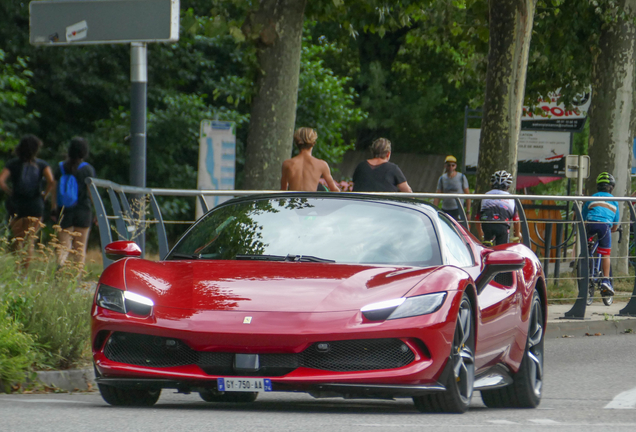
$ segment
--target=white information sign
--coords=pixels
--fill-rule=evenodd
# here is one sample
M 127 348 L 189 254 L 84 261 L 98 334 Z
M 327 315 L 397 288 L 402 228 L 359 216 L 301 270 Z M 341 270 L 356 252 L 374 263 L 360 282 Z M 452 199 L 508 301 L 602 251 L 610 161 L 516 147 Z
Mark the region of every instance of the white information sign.
M 555 170 L 559 170 L 556 165 L 570 152 L 571 141 L 570 132 L 539 131 L 530 131 L 522 130 L 520 133 L 518 147 L 518 160 L 520 164 L 519 171 L 520 174 L 555 174 Z M 465 156 L 466 170 L 469 172 L 475 172 L 478 162 L 479 151 L 480 129 L 467 128 L 466 133 L 466 158 Z M 531 172 L 522 171 L 522 165 L 527 167 Z
M 69 42 L 78 41 L 86 38 L 88 33 L 88 27 L 87 22 L 84 20 L 80 22 L 67 27 L 66 30 L 66 40 Z
M 235 171 L 236 149 L 235 126 L 234 122 L 203 120 L 201 124 L 198 172 L 198 182 L 197 186 L 199 190 L 235 190 Z M 211 208 L 231 198 L 229 197 L 207 196 L 206 200 L 208 207 Z M 197 219 L 203 214 L 203 210 L 197 200 L 196 215 Z

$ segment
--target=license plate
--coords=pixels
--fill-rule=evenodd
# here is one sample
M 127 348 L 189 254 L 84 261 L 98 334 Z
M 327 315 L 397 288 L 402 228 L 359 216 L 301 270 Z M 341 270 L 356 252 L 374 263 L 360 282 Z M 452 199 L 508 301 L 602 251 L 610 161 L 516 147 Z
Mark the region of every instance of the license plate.
M 271 392 L 272 390 L 271 379 L 244 378 L 217 378 L 217 391 L 234 392 Z

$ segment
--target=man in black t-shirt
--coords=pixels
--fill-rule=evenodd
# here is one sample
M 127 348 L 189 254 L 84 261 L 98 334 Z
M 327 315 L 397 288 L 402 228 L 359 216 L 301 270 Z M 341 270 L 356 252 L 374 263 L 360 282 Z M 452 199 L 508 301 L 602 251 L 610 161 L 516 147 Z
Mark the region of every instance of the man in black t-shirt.
M 356 167 L 353 177 L 353 192 L 413 192 L 399 166 L 389 162 L 391 151 L 391 142 L 384 138 L 379 138 L 372 144 L 371 149 L 373 158 L 363 161 Z

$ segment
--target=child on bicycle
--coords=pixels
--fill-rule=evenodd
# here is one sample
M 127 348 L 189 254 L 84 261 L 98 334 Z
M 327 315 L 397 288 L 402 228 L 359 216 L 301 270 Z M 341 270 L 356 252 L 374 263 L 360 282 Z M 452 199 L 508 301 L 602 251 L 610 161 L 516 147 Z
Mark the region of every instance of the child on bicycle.
M 484 242 L 492 242 L 496 245 L 504 244 L 509 242 L 509 237 L 510 221 L 513 221 L 515 236 L 521 238 L 519 218 L 514 199 L 486 199 L 481 201 L 480 210 L 475 219 L 487 223 L 477 224 L 478 232 Z M 493 189 L 485 193 L 487 194 L 498 195 L 509 195 L 508 190 L 513 181 L 513 176 L 506 171 L 501 170 L 494 173 L 491 177 L 491 184 Z
M 611 233 L 616 231 L 619 226 L 620 217 L 619 212 L 619 206 L 617 201 L 589 201 L 584 204 L 582 211 L 583 220 L 586 221 L 586 228 L 587 236 L 590 237 L 597 233 L 599 243 L 597 251 L 601 256 L 601 264 L 603 272 L 603 278 L 601 284 L 601 295 L 605 296 L 615 294 L 610 278 Z M 613 176 L 606 172 L 601 172 L 596 179 L 597 188 L 598 192 L 592 195 L 600 197 L 614 197 L 611 193 L 615 186 L 615 180 Z

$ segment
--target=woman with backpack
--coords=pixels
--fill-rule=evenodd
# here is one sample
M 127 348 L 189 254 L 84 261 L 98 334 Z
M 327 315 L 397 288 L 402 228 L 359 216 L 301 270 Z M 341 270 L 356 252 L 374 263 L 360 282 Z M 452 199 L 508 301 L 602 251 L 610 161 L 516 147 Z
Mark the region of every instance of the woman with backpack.
M 52 215 L 53 219 L 58 221 L 62 230 L 59 235 L 59 239 L 62 246 L 58 259 L 58 264 L 63 265 L 67 259 L 70 250 L 74 250 L 75 260 L 83 265 L 85 259 L 87 243 L 91 225 L 93 220 L 92 207 L 88 186 L 85 182 L 87 178 L 96 176 L 94 168 L 84 160 L 88 155 L 88 143 L 84 138 L 76 137 L 70 141 L 67 159 L 59 163 L 55 170 L 55 179 L 58 185 L 53 194 Z
M 36 157 L 42 145 L 42 141 L 33 134 L 24 135 L 15 150 L 16 158 L 10 159 L 0 173 L 0 187 L 8 196 L 6 205 L 10 219 L 10 228 L 12 236 L 16 240 L 13 246 L 15 250 L 22 248 L 24 239 L 29 238 L 28 254 L 23 266 L 27 269 L 32 253 L 35 234 L 40 228 L 40 224 L 44 213 L 44 199 L 54 188 L 54 179 L 51 169 L 45 161 Z M 42 178 L 46 179 L 46 188 L 42 191 Z M 10 179 L 11 187 L 6 183 Z M 30 229 L 33 234 L 28 234 Z

